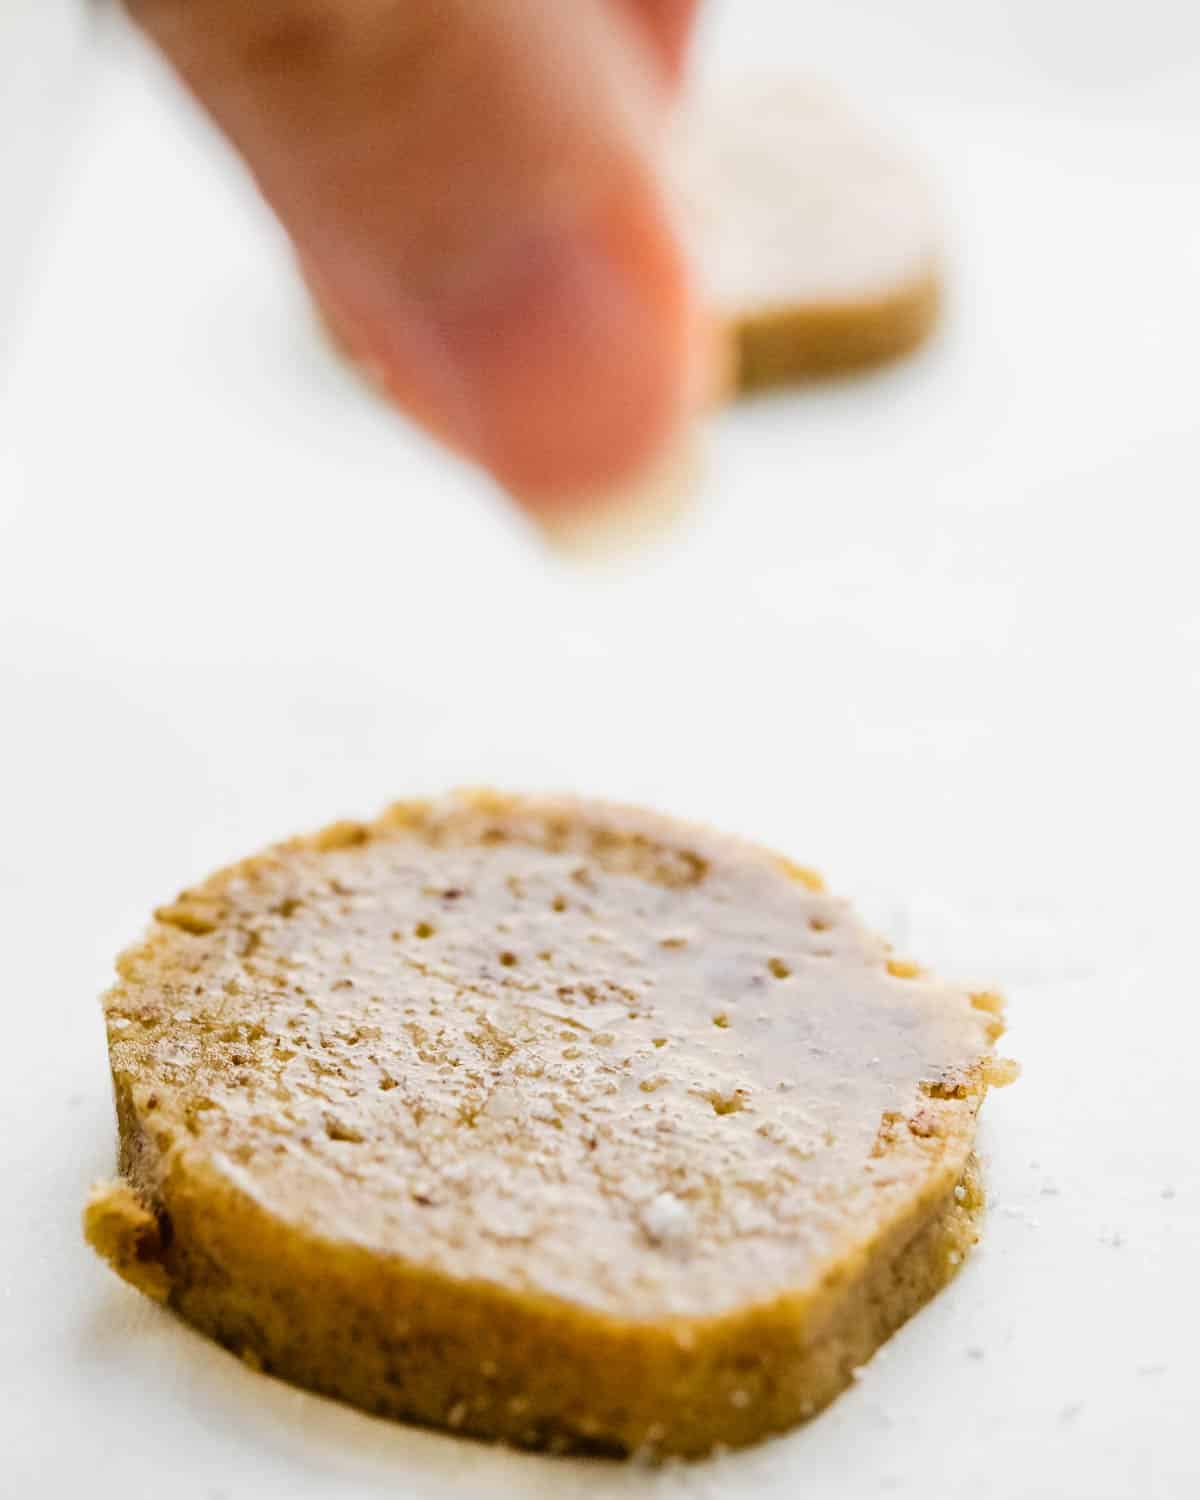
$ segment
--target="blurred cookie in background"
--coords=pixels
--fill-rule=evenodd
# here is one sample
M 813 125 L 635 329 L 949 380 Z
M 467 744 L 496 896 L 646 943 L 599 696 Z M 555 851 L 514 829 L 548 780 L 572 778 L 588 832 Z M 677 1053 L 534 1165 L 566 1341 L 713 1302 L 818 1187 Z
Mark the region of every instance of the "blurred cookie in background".
M 696 91 L 681 113 L 671 161 L 703 297 L 730 329 L 734 349 L 732 390 L 742 392 L 775 384 L 867 368 L 909 353 L 923 342 L 937 322 L 942 293 L 942 239 L 933 195 L 916 164 L 854 113 L 834 89 L 808 79 L 756 78 Z

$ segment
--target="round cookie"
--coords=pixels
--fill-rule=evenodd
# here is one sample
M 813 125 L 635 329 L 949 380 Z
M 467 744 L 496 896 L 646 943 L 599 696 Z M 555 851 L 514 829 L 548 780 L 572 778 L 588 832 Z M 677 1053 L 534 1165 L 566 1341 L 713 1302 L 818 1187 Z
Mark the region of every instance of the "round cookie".
M 85 1234 L 121 1275 L 260 1368 L 375 1412 L 531 1446 L 691 1455 L 755 1440 L 807 1417 L 831 1400 L 888 1334 L 951 1277 L 973 1240 L 980 1197 L 970 1156 L 977 1111 L 988 1085 L 1008 1077 L 990 1049 L 1001 1028 L 996 998 L 953 989 L 894 959 L 810 873 L 761 848 L 644 812 L 583 801 L 471 793 L 393 807 L 372 824 L 340 823 L 224 870 L 159 910 L 145 942 L 123 954 L 105 1005 L 120 1138 L 119 1180 L 97 1187 L 84 1212 Z
M 735 383 L 743 389 L 871 366 L 908 352 L 922 342 L 936 321 L 941 291 L 941 236 L 931 194 L 916 167 L 859 121 L 833 91 L 805 80 L 749 80 L 698 93 L 680 113 L 672 155 L 701 294 L 730 326 L 735 346 Z

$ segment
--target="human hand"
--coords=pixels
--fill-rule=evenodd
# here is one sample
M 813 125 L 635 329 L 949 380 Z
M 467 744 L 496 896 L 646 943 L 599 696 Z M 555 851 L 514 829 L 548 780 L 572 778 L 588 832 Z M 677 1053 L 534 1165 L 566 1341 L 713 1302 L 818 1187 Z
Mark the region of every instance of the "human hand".
M 506 487 L 539 508 L 553 509 L 621 482 L 651 458 L 681 418 L 687 403 L 695 328 L 682 260 L 658 181 L 655 158 L 670 92 L 679 75 L 695 0 L 125 0 L 129 11 L 161 48 L 246 161 L 293 242 L 313 291 L 348 347 L 399 404 L 443 441 L 489 468 Z

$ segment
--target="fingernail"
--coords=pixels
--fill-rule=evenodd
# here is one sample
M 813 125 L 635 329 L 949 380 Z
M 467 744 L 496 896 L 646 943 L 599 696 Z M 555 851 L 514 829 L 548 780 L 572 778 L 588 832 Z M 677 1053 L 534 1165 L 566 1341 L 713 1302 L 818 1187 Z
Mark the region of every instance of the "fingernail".
M 682 529 L 695 509 L 704 476 L 706 454 L 700 424 L 688 420 L 639 473 L 603 494 L 579 497 L 577 504 L 549 506 L 527 505 L 545 540 L 555 551 L 576 561 L 592 563 L 618 562 Z

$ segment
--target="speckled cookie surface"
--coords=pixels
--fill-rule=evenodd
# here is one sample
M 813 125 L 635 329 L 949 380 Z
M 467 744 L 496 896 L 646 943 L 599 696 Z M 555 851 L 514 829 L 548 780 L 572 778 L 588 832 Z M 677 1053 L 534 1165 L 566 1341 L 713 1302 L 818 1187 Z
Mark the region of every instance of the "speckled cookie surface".
M 86 1215 L 90 1238 L 126 1276 L 206 1331 L 274 1372 L 379 1411 L 526 1443 L 696 1453 L 783 1427 L 823 1405 L 886 1334 L 949 1277 L 974 1236 L 970 1152 L 976 1112 L 995 1065 L 996 1003 L 934 982 L 893 959 L 813 877 L 764 850 L 644 813 L 581 802 L 470 795 L 396 807 L 372 825 L 340 824 L 224 871 L 161 910 L 146 943 L 124 955 L 105 1007 L 121 1134 L 121 1184 L 97 1192 Z

